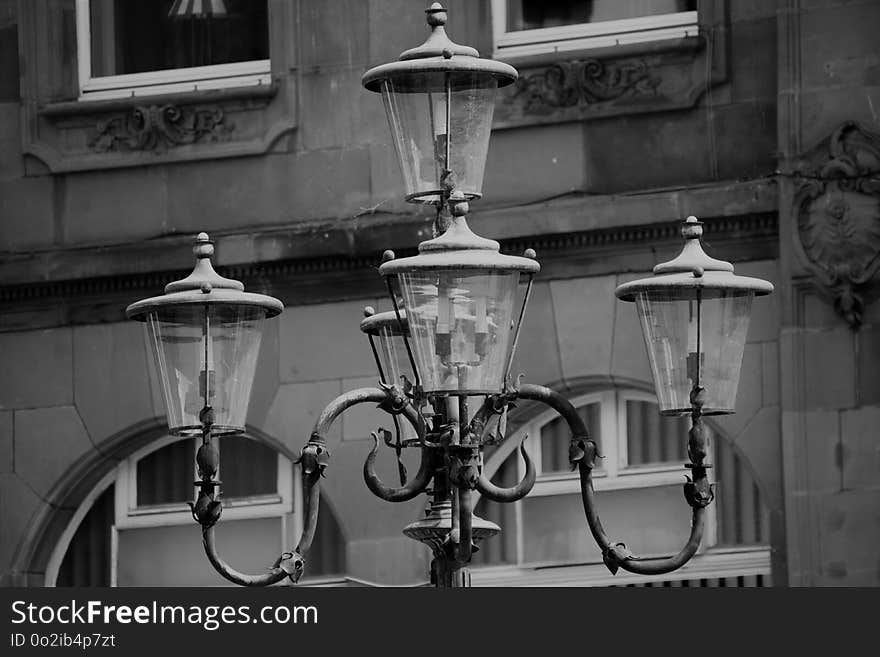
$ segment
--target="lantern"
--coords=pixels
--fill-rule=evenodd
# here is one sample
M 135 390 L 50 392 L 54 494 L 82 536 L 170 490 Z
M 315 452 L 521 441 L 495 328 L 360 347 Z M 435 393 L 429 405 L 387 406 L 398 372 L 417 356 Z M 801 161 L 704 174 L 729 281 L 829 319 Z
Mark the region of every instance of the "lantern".
M 503 391 L 533 276 L 540 268 L 531 251 L 526 253 L 532 257 L 519 257 L 500 254 L 498 242 L 477 236 L 468 227 L 464 216 L 468 203 L 459 200 L 453 207 L 453 218 L 449 227 L 440 237 L 420 243 L 418 256 L 387 260 L 379 269 L 384 277 L 396 277 L 406 314 L 412 351 L 420 384 L 424 392 L 464 395 L 494 394 Z M 526 274 L 528 286 L 516 316 L 517 294 L 521 274 Z
M 753 300 L 757 296 L 769 294 L 774 288 L 768 281 L 735 275 L 731 263 L 710 258 L 701 248 L 702 223 L 692 216 L 683 223 L 682 234 L 686 241 L 682 251 L 674 260 L 655 266 L 653 277 L 625 283 L 616 289 L 616 296 L 625 301 L 635 301 L 646 344 L 661 413 L 669 416 L 692 412 L 691 392 L 700 389 L 701 413 L 707 415 L 733 413 Z
M 459 190 L 467 199 L 480 198 L 497 88 L 515 82 L 517 71 L 508 64 L 481 58 L 475 49 L 453 43 L 445 33 L 446 11 L 438 2 L 425 11 L 432 33 L 421 46 L 405 51 L 397 61 L 372 68 L 363 75 L 362 83 L 369 90 L 381 93 L 405 184 L 407 201 L 432 204 L 443 200 L 451 189 Z
M 364 310 L 365 317 L 360 324 L 360 330 L 367 335 L 376 361 L 380 381 L 385 384 L 403 386 L 404 377 L 411 382 L 415 381 L 403 336 L 409 335 L 406 319 L 405 311 L 401 311 L 400 321 L 394 311 L 378 313 L 371 307 L 367 306 Z
M 185 279 L 167 284 L 163 295 L 136 302 L 126 309 L 127 317 L 145 323 L 164 397 L 169 431 L 173 435 L 201 435 L 206 422 L 214 435 L 236 434 L 244 431 L 246 414 L 258 356 L 264 320 L 279 314 L 284 307 L 279 300 L 263 295 L 244 292 L 241 282 L 222 277 L 214 271 L 210 259 L 214 248 L 206 233 L 199 233 L 193 250 L 197 259 L 193 272 Z

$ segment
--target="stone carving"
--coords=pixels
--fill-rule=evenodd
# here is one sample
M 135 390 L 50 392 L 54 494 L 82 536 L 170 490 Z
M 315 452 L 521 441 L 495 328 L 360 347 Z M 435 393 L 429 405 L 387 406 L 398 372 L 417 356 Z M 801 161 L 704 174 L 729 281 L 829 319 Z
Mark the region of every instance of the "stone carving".
M 97 122 L 95 137 L 90 142 L 90 146 L 97 151 L 163 151 L 169 148 L 205 140 L 216 141 L 225 137 L 231 128 L 220 108 L 211 109 L 165 105 L 135 106 L 128 113 Z
M 820 287 L 832 297 L 836 309 L 855 330 L 860 326 L 867 294 L 877 281 L 880 270 L 880 136 L 865 130 L 857 123 L 850 121 L 842 124 L 820 147 L 818 162 L 811 167 L 800 171 L 802 179 L 795 193 L 796 243 Z
M 660 83 L 660 77 L 652 73 L 644 61 L 606 64 L 596 58 L 556 63 L 541 71 L 522 76 L 517 82 L 511 99 L 523 103 L 525 113 L 544 113 L 560 108 L 589 105 L 619 98 L 625 95 L 653 95 Z

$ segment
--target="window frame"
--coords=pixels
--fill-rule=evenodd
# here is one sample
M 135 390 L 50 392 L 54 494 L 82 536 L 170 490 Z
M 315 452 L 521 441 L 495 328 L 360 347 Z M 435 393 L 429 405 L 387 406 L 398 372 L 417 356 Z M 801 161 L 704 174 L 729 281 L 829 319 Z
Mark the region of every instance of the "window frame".
M 500 59 L 603 48 L 650 42 L 678 40 L 699 35 L 698 10 L 589 23 L 584 23 L 546 28 L 512 31 L 507 31 L 507 0 L 492 0 L 493 56 Z
M 184 440 L 194 440 L 191 436 L 184 437 L 166 436 L 133 453 L 119 464 L 116 472 L 115 505 L 115 524 L 118 529 L 125 529 L 189 524 L 194 522 L 191 512 L 184 504 L 178 503 L 137 506 L 137 462 L 152 453 L 173 443 Z M 223 520 L 235 520 L 282 517 L 295 511 L 295 505 L 301 507 L 301 500 L 295 499 L 302 496 L 293 495 L 298 481 L 298 470 L 293 468 L 292 462 L 279 452 L 275 495 L 263 495 L 244 498 L 223 499 Z M 196 446 L 193 453 L 195 459 Z
M 680 461 L 644 466 L 630 466 L 620 459 L 626 455 L 626 402 L 630 400 L 657 402 L 655 394 L 631 388 L 609 388 L 598 392 L 590 392 L 570 397 L 569 401 L 575 409 L 594 403 L 599 403 L 601 441 L 600 452 L 604 458 L 600 459 L 594 472 L 593 484 L 595 492 L 626 490 L 657 487 L 681 486 L 685 481 L 686 471 Z M 532 569 L 551 566 L 555 568 L 580 568 L 582 564 L 530 562 L 524 560 L 525 532 L 522 503 L 529 497 L 582 495 L 578 470 L 563 473 L 541 474 L 541 428 L 561 416 L 554 409 L 548 409 L 522 425 L 505 441 L 510 447 L 503 452 L 493 453 L 488 459 L 484 474 L 491 479 L 503 463 L 515 453 L 522 436 L 526 436 L 525 447 L 536 469 L 536 482 L 526 498 L 513 503 L 515 523 L 515 563 L 503 566 L 481 566 L 480 568 Z M 710 504 L 706 509 L 706 522 L 698 556 L 712 551 L 718 542 L 718 517 L 716 504 Z M 516 479 L 521 481 L 525 474 L 525 465 L 522 458 L 516 458 Z M 769 548 L 762 547 L 730 548 L 747 552 L 764 551 L 769 555 Z M 715 450 L 710 439 L 707 459 L 710 464 Z M 656 581 L 670 578 L 664 575 Z M 688 440 L 684 434 L 681 439 Z
M 233 63 L 107 76 L 93 76 L 91 62 L 91 41 L 90 0 L 76 0 L 76 19 L 77 61 L 79 80 L 79 100 L 99 100 L 207 90 L 266 85 L 271 85 L 271 60 L 267 59 Z M 271 29 L 267 29 L 267 39 L 271 51 Z
M 632 466 L 627 463 L 627 434 L 626 401 L 646 401 L 657 404 L 655 394 L 631 389 L 611 389 L 576 396 L 569 400 L 576 409 L 592 403 L 599 403 L 601 444 L 600 453 L 603 458 L 599 459 L 594 474 L 594 487 L 597 492 L 612 490 L 653 487 L 683 483 L 683 462 L 676 462 Z M 541 429 L 559 416 L 553 409 L 540 414 L 519 429 L 517 433 L 523 435 L 527 434 L 526 449 L 535 466 L 537 478 L 530 495 L 535 496 L 580 494 L 580 479 L 577 471 L 547 474 L 542 473 Z M 524 464 L 518 460 L 517 473 L 520 479 L 524 474 Z M 711 462 L 711 444 L 708 460 Z

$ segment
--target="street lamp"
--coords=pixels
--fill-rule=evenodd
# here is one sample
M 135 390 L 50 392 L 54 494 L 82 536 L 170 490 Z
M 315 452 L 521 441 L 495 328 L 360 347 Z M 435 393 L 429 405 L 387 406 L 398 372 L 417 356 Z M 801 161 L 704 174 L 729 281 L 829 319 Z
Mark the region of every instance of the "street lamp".
M 618 287 L 617 297 L 637 304 L 662 414 L 691 414 L 688 448 L 690 475 L 683 492 L 693 514 L 690 536 L 678 554 L 665 558 L 640 559 L 605 534 L 595 505 L 592 476 L 598 452 L 581 417 L 568 400 L 550 388 L 511 380 L 510 369 L 534 276 L 540 268 L 530 248 L 521 257 L 501 254 L 498 242 L 474 235 L 466 221 L 469 201 L 480 197 L 496 87 L 514 82 L 518 73 L 509 65 L 480 58 L 474 49 L 452 43 L 445 33 L 446 11 L 436 2 L 426 11 L 431 34 L 422 46 L 403 52 L 399 61 L 375 67 L 362 76 L 365 88 L 382 94 L 409 201 L 436 206 L 435 237 L 420 244 L 418 255 L 400 259 L 386 250 L 380 267 L 394 311 L 379 314 L 367 307 L 360 328 L 368 336 L 377 367 L 379 387 L 354 390 L 337 397 L 321 413 L 300 458 L 307 495 L 303 535 L 296 551 L 282 554 L 268 573 L 252 577 L 233 570 L 217 554 L 212 530 L 221 509 L 212 476 L 200 457 L 200 493 L 192 513 L 202 526 L 209 560 L 224 577 L 241 585 L 263 585 L 300 577 L 317 522 L 319 481 L 330 461 L 325 437 L 335 418 L 356 404 L 375 403 L 393 418 L 397 436 L 379 428 L 363 468 L 364 483 L 377 498 L 398 503 L 430 492 L 426 513 L 403 531 L 432 549 L 431 582 L 438 587 L 470 586 L 469 562 L 480 541 L 499 533 L 500 527 L 474 515 L 475 494 L 500 503 L 523 499 L 535 484 L 536 470 L 523 444 L 519 445 L 526 471 L 521 481 L 507 488 L 494 485 L 482 472 L 484 448 L 506 440 L 506 414 L 517 400 L 539 401 L 559 412 L 571 431 L 570 463 L 578 469 L 587 524 L 612 574 L 620 568 L 639 574 L 659 574 L 678 569 L 696 553 L 704 531 L 705 509 L 715 496 L 707 474 L 707 434 L 701 416 L 733 412 L 752 299 L 773 290 L 768 282 L 735 275 L 731 264 L 708 257 L 700 247 L 701 224 L 692 216 L 683 225 L 684 246 L 681 255 L 654 268 L 654 276 Z M 166 295 L 130 306 L 128 316 L 143 320 L 153 308 L 176 310 L 165 321 L 178 333 L 148 325 L 164 382 L 168 377 L 161 360 L 168 357 L 164 334 L 182 358 L 201 359 L 199 339 L 212 327 L 208 309 L 225 318 L 228 341 L 244 341 L 254 319 L 241 317 L 242 307 L 263 319 L 282 310 L 279 301 L 213 282 L 206 288 L 195 272 Z M 209 389 L 244 395 L 234 401 L 244 409 L 254 372 L 252 363 L 211 372 L 205 348 L 203 406 L 210 409 Z M 201 426 L 178 418 L 178 395 L 168 392 L 166 398 L 171 431 L 201 431 L 208 446 L 216 418 L 209 412 L 200 413 Z M 375 459 L 382 442 L 397 453 L 401 486 L 384 484 L 375 471 Z M 407 447 L 420 450 L 420 469 L 409 479 L 400 456 Z M 171 302 L 179 286 L 190 280 L 184 302 Z M 197 245 L 200 267 L 211 253 Z M 204 305 L 199 294 L 215 295 L 215 305 Z M 179 391 L 180 376 L 165 387 Z M 246 304 L 243 297 L 260 297 Z

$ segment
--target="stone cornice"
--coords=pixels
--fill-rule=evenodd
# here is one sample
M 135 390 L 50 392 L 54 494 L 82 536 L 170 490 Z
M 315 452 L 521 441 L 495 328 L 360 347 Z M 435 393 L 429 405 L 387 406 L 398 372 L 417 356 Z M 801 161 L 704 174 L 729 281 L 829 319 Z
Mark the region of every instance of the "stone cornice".
M 764 180 L 615 195 L 569 195 L 537 203 L 479 210 L 470 216 L 475 231 L 499 240 L 505 252 L 517 254 L 534 247 L 542 264 L 541 280 L 634 271 L 646 272 L 664 255 L 672 256 L 680 244 L 678 221 L 692 213 L 707 221 L 707 242 L 733 261 L 775 258 L 778 253 L 777 196 L 774 182 Z M 392 247 L 400 256 L 414 253 L 417 244 L 431 235 L 431 217 L 427 214 L 365 215 L 355 219 L 215 235 L 218 271 L 245 283 L 248 290 L 278 297 L 289 305 L 384 297 L 384 286 L 376 271 L 383 251 Z M 134 244 L 61 249 L 5 256 L 0 263 L 0 331 L 26 330 L 82 324 L 123 321 L 126 304 L 157 293 L 169 282 L 191 271 L 191 235 L 176 235 Z
M 185 275 L 190 270 L 188 263 L 179 269 L 65 280 L 0 287 L 0 332 L 93 323 L 123 321 L 125 306 L 139 298 L 158 293 L 167 282 Z M 542 264 L 541 280 L 647 270 L 663 255 L 672 255 L 680 246 L 679 222 L 675 221 L 645 225 L 516 237 L 501 240 L 502 251 L 519 254 L 526 248 L 535 248 Z M 249 291 L 264 293 L 279 297 L 288 305 L 380 297 L 385 293 L 377 270 L 382 249 L 368 253 L 347 254 L 235 264 L 217 267 L 220 274 L 244 281 Z M 778 255 L 778 225 L 776 212 L 762 212 L 726 217 L 706 217 L 708 240 L 731 261 L 771 259 Z M 398 251 L 399 256 L 415 253 L 414 247 Z
M 775 182 L 764 179 L 611 195 L 574 193 L 545 201 L 504 207 L 474 205 L 468 221 L 476 233 L 505 241 L 609 230 L 679 221 L 690 214 L 704 217 L 737 217 L 777 211 L 777 188 Z M 386 249 L 405 250 L 430 237 L 432 215 L 414 213 L 376 213 L 350 218 L 224 233 L 210 233 L 216 244 L 216 264 L 227 267 L 250 266 L 282 261 L 303 261 L 310 271 L 333 271 L 344 267 L 346 262 L 372 258 Z M 153 275 L 157 272 L 181 271 L 191 267 L 190 245 L 195 234 L 180 234 L 129 244 L 69 247 L 0 256 L 0 299 L 11 298 L 6 288 L 65 285 L 77 280 Z

